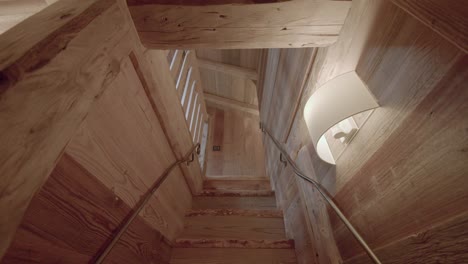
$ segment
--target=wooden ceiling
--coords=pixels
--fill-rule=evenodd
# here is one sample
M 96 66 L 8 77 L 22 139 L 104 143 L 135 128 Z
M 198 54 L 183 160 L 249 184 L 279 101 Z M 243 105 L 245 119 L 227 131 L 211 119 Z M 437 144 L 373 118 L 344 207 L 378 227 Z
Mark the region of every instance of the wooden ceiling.
M 255 78 L 248 74 L 236 73 L 231 70 L 225 70 L 222 65 L 218 65 L 216 70 L 212 67 L 207 66 L 203 61 L 220 63 L 229 66 L 236 66 L 240 68 L 240 73 L 243 69 L 247 72 L 257 72 L 257 68 L 259 61 L 261 50 L 225 50 L 204 49 L 196 51 L 199 62 L 200 71 L 202 82 L 204 92 L 219 97 L 228 99 L 256 107 L 258 104 L 256 89 L 256 83 Z M 213 105 L 213 100 L 206 100 Z

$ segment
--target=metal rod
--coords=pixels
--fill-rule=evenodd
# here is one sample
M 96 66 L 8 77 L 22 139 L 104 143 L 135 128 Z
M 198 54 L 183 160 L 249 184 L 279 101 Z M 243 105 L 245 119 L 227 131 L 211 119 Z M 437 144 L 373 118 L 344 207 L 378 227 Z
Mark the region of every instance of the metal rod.
M 145 206 L 152 196 L 170 174 L 172 170 L 180 164 L 187 162 L 187 165 L 194 160 L 193 152 L 200 153 L 200 144 L 198 143 L 192 147 L 182 159 L 174 161 L 153 184 L 142 199 L 140 200 L 132 214 L 126 220 L 117 233 L 113 237 L 111 241 L 102 252 L 97 259 L 95 263 L 101 263 L 106 257 L 123 234 L 125 233 L 129 226 L 138 215 Z
M 325 188 L 321 186 L 318 182 L 308 177 L 299 169 L 295 163 L 290 157 L 288 153 L 282 148 L 280 144 L 270 133 L 265 127 L 264 124 L 260 123 L 260 127 L 262 131 L 268 135 L 282 154 L 281 160 L 283 163 L 283 158 L 286 158 L 286 160 L 291 166 L 293 170 L 296 175 L 314 185 L 319 192 L 335 212 L 348 229 L 365 250 L 371 259 L 377 264 L 381 264 L 381 262 L 366 242 L 358 232 L 349 221 L 339 208 L 332 198 L 327 192 Z

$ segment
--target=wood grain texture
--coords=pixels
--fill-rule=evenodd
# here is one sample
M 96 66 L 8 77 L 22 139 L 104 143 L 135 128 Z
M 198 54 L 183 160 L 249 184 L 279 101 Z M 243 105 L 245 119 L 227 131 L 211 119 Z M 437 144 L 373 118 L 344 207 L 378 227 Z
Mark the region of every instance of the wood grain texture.
M 231 215 L 238 216 L 253 216 L 257 217 L 276 218 L 274 217 L 282 218 L 283 214 L 281 210 L 275 209 L 277 210 L 269 210 L 261 209 L 263 210 L 253 209 L 200 209 L 196 210 L 192 209 L 186 215 L 187 217 L 200 216 L 204 215 L 209 216 L 227 216 Z M 255 199 L 255 197 L 250 197 L 250 199 Z
M 149 48 L 158 49 L 185 48 L 222 48 L 227 49 L 278 48 L 327 46 L 335 42 L 349 10 L 351 4 L 347 1 L 305 1 L 299 0 L 279 3 L 273 3 L 250 5 L 179 6 L 161 5 L 154 4 L 142 5 L 131 5 L 130 10 L 141 39 L 144 45 Z
M 253 180 L 238 180 L 222 178 L 217 180 L 211 179 L 204 181 L 204 190 L 218 190 L 222 191 L 233 190 L 253 190 L 251 191 L 260 190 L 271 190 L 270 181 L 265 178 L 261 180 L 251 179 Z
M 248 4 L 269 3 L 282 2 L 285 0 L 127 0 L 127 3 L 130 5 L 156 4 L 167 5 L 186 5 L 188 6 L 193 5 L 197 6 L 208 5 L 214 5 L 237 4 Z
M 150 100 L 151 104 L 157 115 L 165 134 L 169 141 L 172 150 L 178 159 L 182 158 L 190 149 L 193 144 L 193 138 L 188 125 L 185 119 L 185 114 L 181 105 L 175 102 L 180 102 L 168 64 L 163 51 L 151 50 L 147 50 L 144 55 L 146 58 L 147 64 L 143 59 L 138 60 L 142 63 L 141 69 L 149 71 L 144 75 L 148 84 L 148 88 L 146 91 L 147 96 Z M 187 183 L 193 195 L 199 193 L 202 187 L 202 173 L 197 156 L 195 156 L 195 161 L 190 167 L 183 164 L 180 165 Z M 139 58 L 142 58 L 142 54 Z
M 285 239 L 281 240 L 244 240 L 236 239 L 232 240 L 226 239 L 177 239 L 174 245 L 175 248 L 237 248 L 260 249 L 289 249 L 294 248 L 294 241 Z
M 207 151 L 207 165 L 206 176 L 212 179 L 218 179 L 218 176 L 223 176 L 237 177 L 241 176 L 246 179 L 250 176 L 257 180 L 261 178 L 267 179 L 265 171 L 264 156 L 262 149 L 261 133 L 258 127 L 258 119 L 248 114 L 239 111 L 229 110 L 222 110 L 208 107 L 208 111 L 212 117 L 210 120 L 210 138 Z M 221 151 L 213 151 L 213 146 L 221 146 Z
M 467 167 L 466 162 L 466 117 L 466 90 L 463 85 L 467 79 L 466 52 L 456 47 L 444 37 L 390 2 L 386 1 L 355 1 L 339 39 L 335 45 L 326 49 L 318 49 L 310 74 L 310 81 L 303 94 L 299 109 L 303 109 L 305 102 L 318 87 L 335 76 L 355 69 L 379 101 L 382 107 L 373 112 L 352 142 L 346 148 L 335 166 L 329 166 L 320 161 L 314 151 L 303 120 L 302 110 L 297 112 L 286 147 L 294 159 L 305 145 L 309 158 L 298 162 L 301 167 L 311 164 L 317 179 L 325 185 L 345 214 L 374 249 L 382 250 L 382 254 L 396 256 L 395 263 L 415 263 L 414 253 L 399 246 L 384 248 L 400 240 L 411 243 L 408 239 L 421 232 L 435 233 L 424 247 L 437 247 L 438 241 L 444 237 L 433 228 L 466 210 L 467 192 L 459 186 L 466 186 Z M 342 259 L 346 262 L 358 256 L 363 261 L 362 250 L 348 231 L 334 214 L 330 213 L 330 220 Z M 281 173 L 277 152 L 266 146 L 267 171 L 272 174 Z M 463 262 L 466 257 L 454 243 L 447 245 L 447 258 L 454 262 Z M 264 85 L 261 115 L 269 110 L 272 100 L 267 98 L 277 95 Z M 441 259 L 438 251 L 428 252 L 418 256 L 420 263 L 435 263 Z M 275 189 L 278 197 L 285 197 L 290 200 L 287 190 Z M 458 242 L 464 244 L 464 238 L 457 233 L 442 235 L 455 237 Z M 271 130 L 282 131 L 282 127 L 270 121 Z M 296 239 L 296 248 L 300 248 L 301 241 Z M 309 220 L 314 221 L 313 215 L 309 215 Z M 288 115 L 294 115 L 290 108 Z M 276 67 L 267 65 L 270 70 Z
M 185 229 L 179 238 L 193 238 L 195 239 L 204 238 L 208 239 L 212 238 L 231 239 L 285 239 L 284 226 L 283 218 L 264 218 L 241 216 L 196 216 L 194 217 L 186 217 L 185 222 Z
M 256 80 L 258 79 L 258 75 L 256 71 L 254 70 L 233 65 L 221 63 L 209 60 L 198 58 L 197 60 L 200 67 L 206 69 L 213 71 L 216 71 L 226 73 L 226 74 L 236 76 L 247 79 Z
M 66 152 L 73 157 L 110 189 L 128 205 L 133 208 L 140 198 L 171 163 L 176 159 L 147 97 L 131 61 L 127 58 L 122 65 L 121 72 L 95 105 L 74 138 L 67 147 Z M 170 175 L 142 212 L 141 216 L 153 227 L 172 240 L 183 228 L 183 217 L 191 205 L 191 193 L 180 170 L 176 169 Z
M 468 228 L 468 222 L 466 214 L 462 214 L 428 229 L 411 235 L 376 249 L 376 252 L 384 263 L 464 263 L 468 261 L 468 253 L 466 249 L 468 246 L 467 232 Z M 366 255 L 360 255 L 347 260 L 345 263 L 355 264 L 362 263 L 371 263 L 369 259 Z M 403 256 L 401 252 L 407 252 Z M 431 255 L 431 258 L 426 257 Z
M 109 189 L 68 155 L 64 155 L 59 162 L 46 183 L 35 196 L 26 212 L 22 223 L 15 236 L 13 243 L 4 257 L 2 263 L 86 263 L 91 261 L 123 220 L 131 213 L 131 209 Z M 138 216 L 126 233 L 111 252 L 106 261 L 114 263 L 146 263 L 150 262 L 163 263 L 168 263 L 170 259 L 170 248 L 160 233 L 150 227 L 142 218 Z
M 253 105 L 242 102 L 227 98 L 215 95 L 208 93 L 203 93 L 203 94 L 206 101 L 210 106 L 217 108 L 231 110 L 236 110 L 248 113 L 254 115 L 258 116 L 259 114 L 258 107 L 255 105 Z
M 290 249 L 217 249 L 183 248 L 177 248 L 173 250 L 173 254 L 171 260 L 171 264 L 235 264 L 239 263 L 252 264 L 297 264 L 296 260 L 294 250 Z
M 468 7 L 462 1 L 452 0 L 443 1 L 443 2 L 431 0 L 418 1 L 398 0 L 392 0 L 393 3 L 404 10 L 448 40 L 450 42 L 466 53 L 468 52 L 468 17 L 467 19 Z
M 233 209 L 256 210 L 273 210 L 277 209 L 276 205 L 275 196 L 265 197 L 215 197 L 197 196 L 193 197 L 192 210 L 215 209 Z
M 45 181 L 57 162 L 67 143 L 75 132 L 97 96 L 103 91 L 119 72 L 120 61 L 127 56 L 135 39 L 128 35 L 130 28 L 123 18 L 123 11 L 112 1 L 62 1 L 29 18 L 0 36 L 0 87 L 1 105 L 0 132 L 2 136 L 0 142 L 2 149 L 0 156 L 0 177 L 2 183 L 0 189 L 0 237 L 0 256 L 3 255 L 33 195 Z
M 203 84 L 203 90 L 208 93 L 237 101 L 246 103 L 250 105 L 257 105 L 257 100 L 256 87 L 255 83 L 251 80 L 243 77 L 231 75 L 221 72 L 201 68 L 200 72 Z M 260 50 L 251 49 L 239 50 L 225 50 L 199 49 L 196 52 L 198 58 L 224 64 L 232 65 L 238 67 L 255 70 L 258 63 Z
M 255 191 L 249 190 L 203 190 L 200 195 L 200 196 L 213 197 L 222 197 L 226 196 L 233 197 L 265 197 L 274 196 L 275 192 L 271 190 L 253 190 Z

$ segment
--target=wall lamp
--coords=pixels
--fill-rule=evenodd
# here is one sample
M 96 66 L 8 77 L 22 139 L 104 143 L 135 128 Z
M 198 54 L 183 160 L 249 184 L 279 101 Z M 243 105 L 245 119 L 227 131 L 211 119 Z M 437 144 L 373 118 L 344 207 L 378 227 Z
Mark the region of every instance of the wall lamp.
M 304 118 L 315 149 L 319 157 L 327 163 L 335 165 L 335 159 L 330 148 L 325 134 L 330 131 L 334 140 L 339 140 L 344 144 L 348 144 L 352 139 L 359 128 L 354 121 L 353 116 L 366 111 L 379 107 L 378 103 L 367 87 L 355 72 L 353 71 L 338 76 L 318 88 L 307 101 L 304 110 Z

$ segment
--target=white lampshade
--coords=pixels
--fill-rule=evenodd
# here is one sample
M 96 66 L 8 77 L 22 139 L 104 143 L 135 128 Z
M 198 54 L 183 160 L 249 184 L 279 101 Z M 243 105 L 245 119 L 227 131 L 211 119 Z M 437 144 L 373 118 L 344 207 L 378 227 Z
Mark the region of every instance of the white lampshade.
M 341 121 L 359 113 L 379 107 L 377 102 L 366 86 L 354 71 L 339 76 L 327 82 L 316 91 L 314 92 L 305 105 L 304 114 L 305 121 L 312 141 L 319 157 L 326 162 L 331 164 L 335 164 L 335 160 L 331 152 L 324 134 L 330 129 Z

